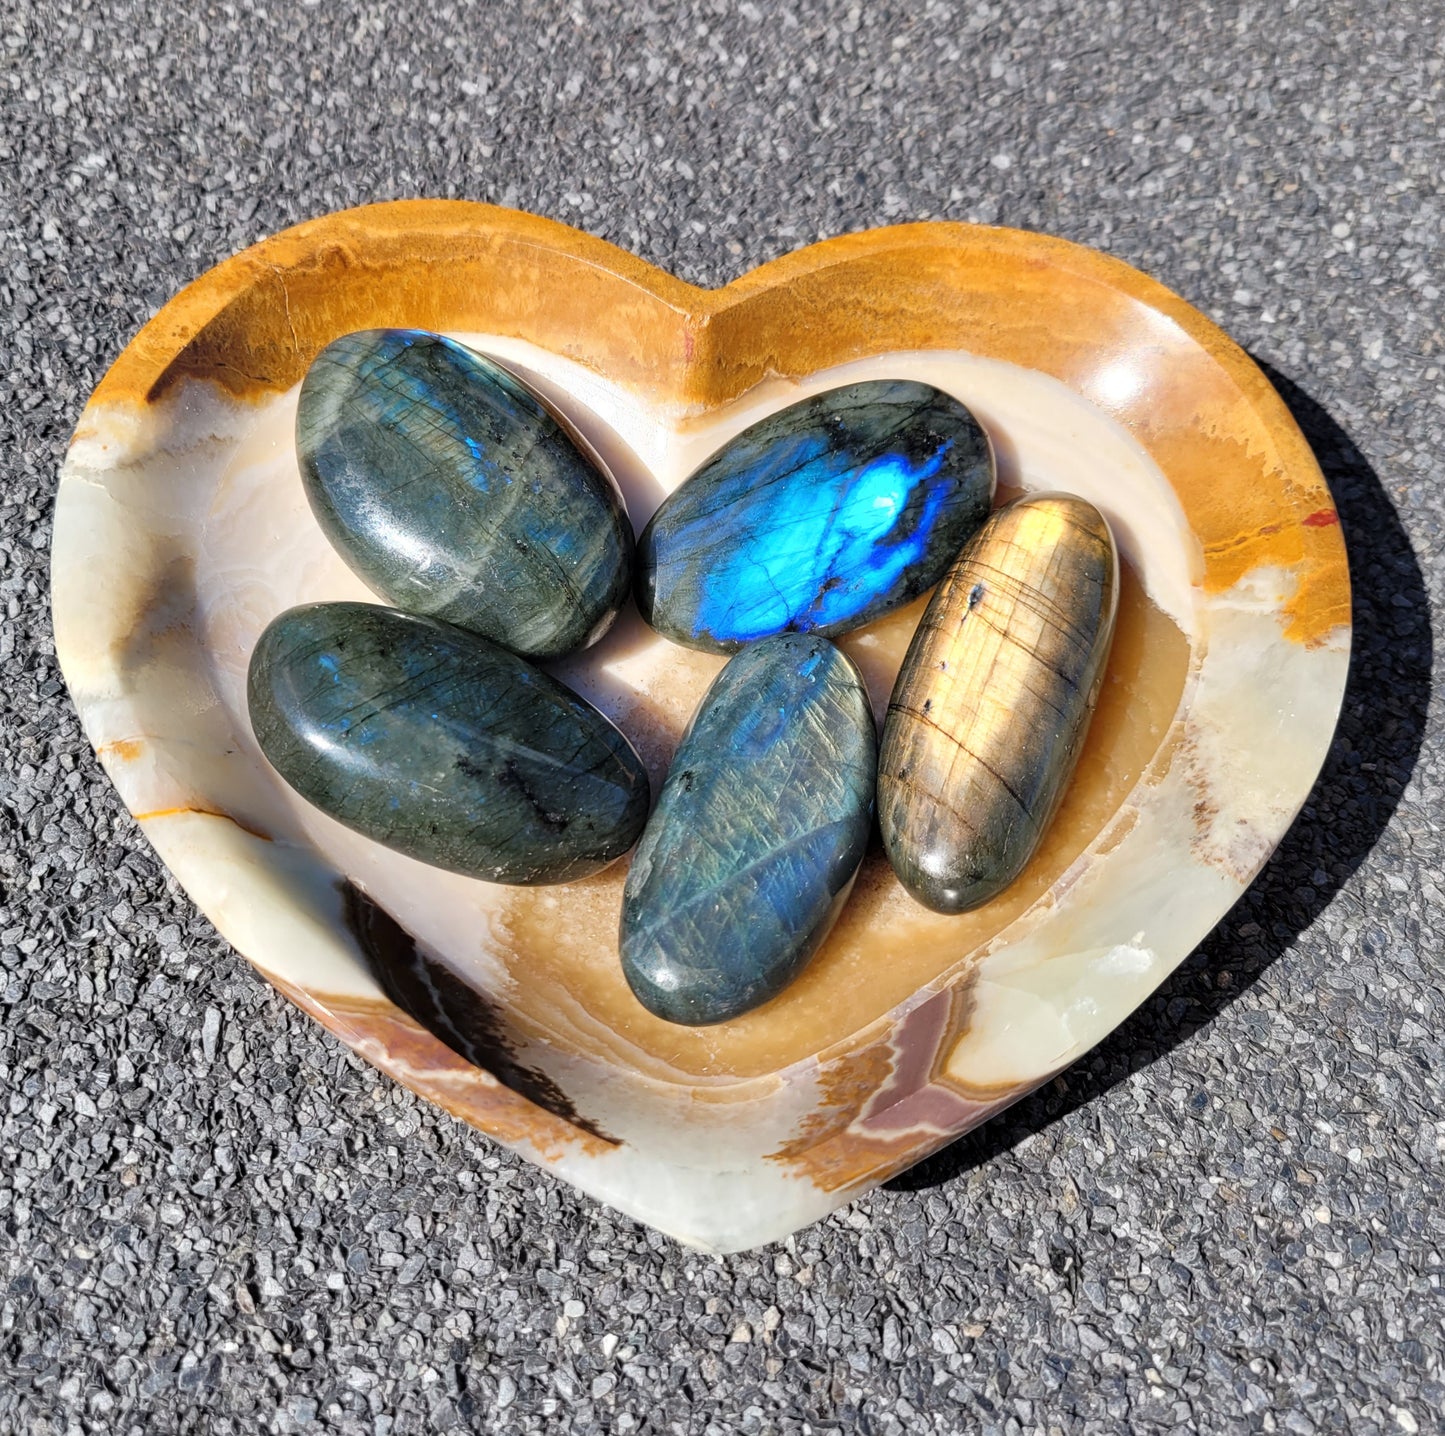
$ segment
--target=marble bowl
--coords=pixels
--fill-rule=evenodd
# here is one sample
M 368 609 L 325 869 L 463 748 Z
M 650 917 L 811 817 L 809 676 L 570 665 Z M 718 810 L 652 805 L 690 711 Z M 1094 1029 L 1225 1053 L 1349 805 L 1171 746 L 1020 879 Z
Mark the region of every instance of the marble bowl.
M 219 265 L 172 300 L 122 353 L 87 405 L 64 465 L 57 504 L 52 585 L 57 649 L 85 729 L 128 806 L 172 872 L 214 924 L 272 983 L 383 1072 L 589 1193 L 683 1241 L 725 1252 L 780 1238 L 908 1166 L 1031 1090 L 1087 1051 L 1146 998 L 1240 896 L 1294 818 L 1324 761 L 1346 679 L 1350 607 L 1345 552 L 1331 497 L 1307 445 L 1271 386 L 1242 350 L 1179 298 L 1122 262 L 1044 235 L 954 224 L 914 224 L 833 239 L 772 262 L 720 290 L 700 290 L 565 225 L 481 204 L 420 201 L 371 206 L 299 225 Z M 291 437 L 297 384 L 316 351 L 342 333 L 383 324 L 445 330 L 500 358 L 539 385 L 614 472 L 639 528 L 667 491 L 723 439 L 775 407 L 856 376 L 924 376 L 973 406 L 995 441 L 1003 493 L 1058 487 L 1085 494 L 1111 519 L 1126 564 L 1118 638 L 1088 747 L 1057 823 L 1021 880 L 992 904 L 960 918 L 929 914 L 904 895 L 875 846 L 842 922 L 801 981 L 765 1007 L 717 1028 L 681 1029 L 655 1020 L 632 999 L 618 970 L 616 928 L 625 864 L 569 887 L 510 890 L 444 874 L 383 850 L 304 807 L 258 756 L 241 686 L 251 643 L 272 614 L 299 600 L 367 595 L 322 539 L 302 496 Z M 597 649 L 554 667 L 620 722 L 659 779 L 693 704 L 722 660 L 664 644 L 629 611 Z M 846 639 L 881 711 L 919 606 Z

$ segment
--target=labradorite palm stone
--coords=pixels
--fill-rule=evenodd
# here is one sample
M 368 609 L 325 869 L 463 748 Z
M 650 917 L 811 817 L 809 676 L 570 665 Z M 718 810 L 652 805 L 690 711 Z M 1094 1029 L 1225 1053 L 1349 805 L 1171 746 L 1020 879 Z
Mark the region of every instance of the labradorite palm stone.
M 337 551 L 374 592 L 406 611 L 436 616 L 483 635 L 525 656 L 554 657 L 580 648 L 604 632 L 625 600 L 631 583 L 633 536 L 618 493 L 539 400 L 502 367 L 445 337 L 417 330 L 372 330 L 345 335 L 318 354 L 301 386 L 296 431 L 302 474 L 313 512 Z
M 653 628 L 678 643 L 715 652 L 734 652 L 747 642 L 787 631 L 833 635 L 852 630 L 906 603 L 936 583 L 962 546 L 988 516 L 995 484 L 991 445 L 965 405 L 927 384 L 908 381 L 870 381 L 838 388 L 793 405 L 751 426 L 725 445 L 663 503 L 638 542 L 638 603 Z
M 1104 679 L 1116 618 L 1119 580 L 1117 551 L 1108 522 L 1094 506 L 1074 495 L 1051 493 L 1026 496 L 997 511 L 961 553 L 935 591 L 911 643 L 888 706 L 879 764 L 878 808 L 884 846 L 903 886 L 923 905 L 945 914 L 972 910 L 1001 894 L 1019 877 L 1054 818 L 1078 761 Z
M 867 845 L 872 821 L 876 767 L 876 732 L 864 684 L 852 662 L 824 638 L 785 634 L 750 646 L 729 662 L 708 691 L 685 735 L 625 882 L 620 941 L 623 971 L 634 993 L 653 1014 L 678 1023 L 703 1026 L 736 1017 L 775 996 L 801 972 L 833 924 L 847 897 Z
M 336 602 L 295 607 L 273 620 L 256 644 L 249 669 L 248 698 L 252 726 L 264 755 L 285 781 L 309 802 L 349 828 L 423 862 L 500 884 L 562 883 L 592 874 L 631 848 L 646 821 L 650 791 L 643 764 L 622 734 L 600 713 L 549 675 L 485 638 L 439 621 L 362 603 Z

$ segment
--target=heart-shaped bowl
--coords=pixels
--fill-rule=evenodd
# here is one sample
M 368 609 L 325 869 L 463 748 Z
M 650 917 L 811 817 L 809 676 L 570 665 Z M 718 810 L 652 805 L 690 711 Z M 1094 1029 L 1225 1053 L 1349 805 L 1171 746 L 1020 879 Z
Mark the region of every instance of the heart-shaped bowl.
M 1329 493 L 1309 448 L 1269 383 L 1237 345 L 1175 295 L 1125 264 L 1056 238 L 987 227 L 923 223 L 835 238 L 772 262 L 720 290 L 700 290 L 567 226 L 482 204 L 412 201 L 351 210 L 293 228 L 219 265 L 173 299 L 123 352 L 86 406 L 62 470 L 52 557 L 57 652 L 88 735 L 141 828 L 196 903 L 269 980 L 379 1069 L 538 1164 L 677 1239 L 725 1252 L 783 1236 L 911 1164 L 1048 1079 L 1101 1039 L 1149 994 L 1235 902 L 1294 818 L 1324 761 L 1347 676 L 1349 597 L 1344 547 Z M 616 477 L 639 528 L 664 495 L 730 434 L 797 397 L 861 377 L 924 377 L 970 404 L 994 441 L 1003 493 L 1060 487 L 1091 498 L 1110 518 L 1124 561 L 1120 622 L 1101 701 L 1075 780 L 1039 854 L 1013 888 L 973 914 L 943 918 L 909 900 L 874 845 L 840 923 L 801 980 L 766 1006 L 717 1028 L 683 1029 L 655 1019 L 634 1001 L 618 969 L 617 926 L 625 863 L 571 886 L 518 890 L 455 877 L 379 848 L 305 806 L 262 761 L 245 715 L 244 670 L 257 633 L 281 608 L 309 599 L 369 596 L 323 539 L 302 495 L 292 435 L 297 386 L 315 353 L 342 333 L 383 325 L 444 330 L 495 356 L 534 382 Z M 722 660 L 667 645 L 628 611 L 601 644 L 555 669 L 616 719 L 659 779 L 689 714 Z M 881 712 L 920 606 L 846 638 Z

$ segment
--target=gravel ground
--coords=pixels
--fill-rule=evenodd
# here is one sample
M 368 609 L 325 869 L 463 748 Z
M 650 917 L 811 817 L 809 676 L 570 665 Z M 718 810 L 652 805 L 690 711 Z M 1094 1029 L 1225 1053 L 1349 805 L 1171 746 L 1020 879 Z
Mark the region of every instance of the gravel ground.
M 152 4 L 0 0 L 0 715 L 0 1432 L 812 1432 L 1429 1431 L 1445 1408 L 1441 796 L 1445 765 L 1429 613 L 1445 601 L 1441 294 L 1442 12 L 1435 0 L 1131 6 L 1112 0 L 1010 0 L 972 4 L 563 6 Z M 138 326 L 181 284 L 239 247 L 294 221 L 366 200 L 417 194 L 483 197 L 574 222 L 699 282 L 716 283 L 813 238 L 904 218 L 968 218 L 1047 230 L 1105 249 L 1155 274 L 1220 321 L 1268 367 L 1320 452 L 1338 496 L 1356 569 L 1357 659 L 1338 741 L 1306 812 L 1251 893 L 1140 1016 L 1042 1094 L 906 1177 L 779 1247 L 728 1259 L 699 1258 L 585 1201 L 386 1083 L 268 989 L 189 906 L 122 809 L 78 730 L 54 661 L 45 597 L 51 502 L 62 451 L 87 393 Z

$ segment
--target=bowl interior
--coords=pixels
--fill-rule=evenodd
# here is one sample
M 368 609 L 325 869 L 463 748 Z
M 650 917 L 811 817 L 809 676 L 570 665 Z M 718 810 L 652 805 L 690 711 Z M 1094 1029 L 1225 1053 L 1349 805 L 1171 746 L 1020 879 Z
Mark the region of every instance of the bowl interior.
M 294 450 L 295 387 L 258 405 L 219 473 L 201 522 L 195 578 L 202 652 L 221 702 L 247 747 L 260 792 L 249 794 L 243 816 L 258 829 L 289 832 L 347 875 L 457 977 L 501 1003 L 507 1024 L 534 1047 L 639 1066 L 662 1079 L 757 1078 L 847 1041 L 981 950 L 1029 911 L 1087 851 L 1094 850 L 1158 751 L 1184 694 L 1193 635 L 1193 542 L 1177 500 L 1164 475 L 1122 425 L 1048 376 L 1011 364 L 955 352 L 879 354 L 793 381 L 764 381 L 728 404 L 688 414 L 523 341 L 464 332 L 455 336 L 524 373 L 587 439 L 619 482 L 639 531 L 661 499 L 722 442 L 750 422 L 809 393 L 866 377 L 921 377 L 965 400 L 985 424 L 999 460 L 1001 498 L 1029 490 L 1070 489 L 1098 502 L 1120 536 L 1125 575 L 1118 634 L 1100 707 L 1063 810 L 1024 876 L 1000 898 L 971 914 L 943 918 L 909 899 L 875 843 L 842 919 L 801 979 L 764 1008 L 707 1030 L 680 1028 L 653 1017 L 631 997 L 617 963 L 617 928 L 627 859 L 589 880 L 556 887 L 515 889 L 459 878 L 389 852 L 321 816 L 283 786 L 253 746 L 245 710 L 245 665 L 260 629 L 282 608 L 319 599 L 371 596 L 333 552 L 306 506 Z M 643 754 L 657 792 L 684 725 L 723 660 L 680 648 L 652 634 L 631 606 L 594 648 L 550 667 L 615 719 Z M 866 677 L 880 720 L 923 600 L 842 640 Z

